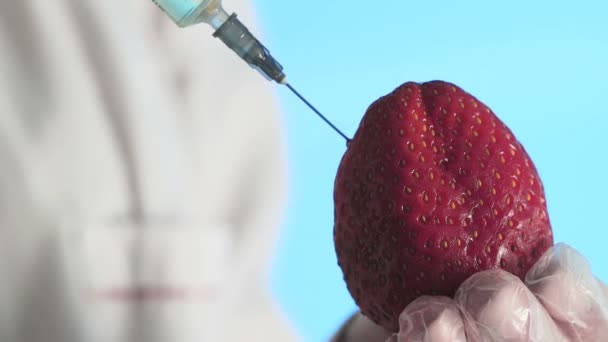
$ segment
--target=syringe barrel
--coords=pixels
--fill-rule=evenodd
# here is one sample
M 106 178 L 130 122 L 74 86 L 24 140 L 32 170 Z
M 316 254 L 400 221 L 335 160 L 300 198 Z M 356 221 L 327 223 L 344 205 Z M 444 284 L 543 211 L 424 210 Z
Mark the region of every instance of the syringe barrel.
M 279 83 L 285 83 L 286 81 L 282 66 L 271 56 L 269 52 L 251 33 L 237 18 L 236 14 L 229 16 L 221 6 L 221 0 L 153 0 L 178 26 L 183 27 L 190 26 L 204 21 L 216 29 L 214 36 L 220 39 L 231 49 L 235 52 L 252 67 L 256 69 L 269 80 L 273 80 Z
M 152 0 L 155 4 L 165 12 L 178 26 L 183 27 L 189 26 L 197 23 L 201 21 L 200 19 L 201 13 L 211 6 L 215 6 L 217 7 L 221 6 L 221 0 Z

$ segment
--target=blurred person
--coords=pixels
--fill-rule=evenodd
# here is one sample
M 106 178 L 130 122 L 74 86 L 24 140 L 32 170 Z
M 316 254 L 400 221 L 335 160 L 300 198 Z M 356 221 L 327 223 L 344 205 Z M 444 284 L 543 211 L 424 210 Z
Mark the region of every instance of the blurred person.
M 212 36 L 206 24 L 180 30 L 151 1 L 91 0 L 40 1 L 0 1 L 0 280 L 0 341 L 19 342 L 296 341 L 297 337 L 269 293 L 269 268 L 286 198 L 286 167 L 281 124 L 271 85 Z M 255 20 L 248 0 L 233 0 L 230 5 L 252 27 Z

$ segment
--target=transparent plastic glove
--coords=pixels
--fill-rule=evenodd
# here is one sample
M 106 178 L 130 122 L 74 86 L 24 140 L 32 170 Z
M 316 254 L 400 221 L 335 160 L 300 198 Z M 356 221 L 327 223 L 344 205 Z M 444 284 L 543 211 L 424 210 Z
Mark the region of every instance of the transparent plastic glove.
M 525 282 L 570 341 L 608 341 L 608 289 L 592 274 L 589 264 L 586 259 L 571 247 L 564 244 L 558 244 L 542 257 L 526 275 Z
M 501 270 L 490 270 L 478 273 L 468 279 L 461 285 L 453 299 L 442 297 L 422 297 L 411 303 L 400 316 L 400 332 L 387 341 L 394 342 L 417 341 L 425 342 L 462 341 L 526 341 L 530 342 L 551 341 L 608 341 L 608 289 L 597 279 L 593 275 L 586 260 L 572 248 L 564 244 L 558 244 L 545 253 L 527 274 L 524 285 L 517 277 Z
M 423 296 L 410 303 L 400 316 L 400 331 L 398 335 L 393 336 L 391 341 L 439 341 L 466 342 L 464 326 L 459 310 L 455 302 L 451 298 L 439 296 L 434 297 L 430 296 Z
M 462 284 L 456 293 L 455 300 L 461 309 L 467 335 L 468 341 L 524 341 L 528 342 L 565 341 L 564 337 L 555 323 L 532 292 L 516 276 L 499 269 L 494 269 L 475 274 Z

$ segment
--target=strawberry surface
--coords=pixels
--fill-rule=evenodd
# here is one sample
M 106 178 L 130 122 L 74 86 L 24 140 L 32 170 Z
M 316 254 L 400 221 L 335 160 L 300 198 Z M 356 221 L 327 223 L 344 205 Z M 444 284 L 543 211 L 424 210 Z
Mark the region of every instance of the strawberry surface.
M 523 279 L 526 272 L 554 242 L 542 183 L 535 167 L 525 150 L 507 126 L 483 103 L 454 84 L 442 81 L 420 83 L 408 82 L 373 103 L 366 112 L 340 163 L 334 189 L 335 214 L 334 239 L 337 256 L 347 287 L 363 314 L 390 331 L 398 331 L 398 315 L 414 299 L 424 294 L 452 296 L 463 281 L 478 271 L 494 268 L 502 268 Z

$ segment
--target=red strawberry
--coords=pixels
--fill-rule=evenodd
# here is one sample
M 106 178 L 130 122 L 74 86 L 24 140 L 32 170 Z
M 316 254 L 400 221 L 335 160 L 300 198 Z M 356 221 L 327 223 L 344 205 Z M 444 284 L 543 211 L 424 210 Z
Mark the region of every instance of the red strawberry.
M 423 294 L 452 296 L 459 285 L 467 278 L 478 271 L 500 267 L 522 278 L 530 267 L 554 243 L 541 180 L 527 153 L 508 128 L 481 102 L 455 85 L 441 81 L 425 83 L 406 83 L 372 104 L 367 111 L 341 162 L 336 178 L 334 194 L 335 208 L 334 240 L 339 264 L 350 292 L 363 313 L 375 322 L 392 331 L 398 330 L 398 315 L 413 300 Z

